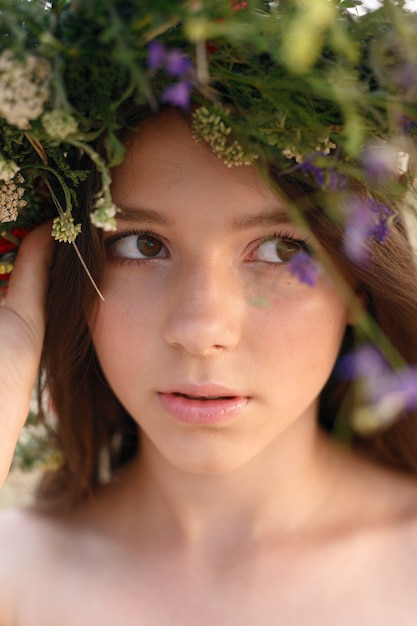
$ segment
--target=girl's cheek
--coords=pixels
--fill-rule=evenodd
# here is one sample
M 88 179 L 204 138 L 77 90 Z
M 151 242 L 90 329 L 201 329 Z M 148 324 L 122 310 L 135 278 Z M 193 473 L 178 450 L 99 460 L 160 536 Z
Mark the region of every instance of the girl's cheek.
M 302 308 L 315 301 L 322 289 L 319 285 L 312 287 L 301 281 L 284 266 L 269 267 L 262 264 L 248 263 L 234 269 L 227 278 L 223 272 L 219 287 L 232 293 L 251 309 L 266 309 L 265 313 L 276 313 L 276 307 L 280 308 L 280 314 L 290 314 L 291 310 Z M 164 298 L 169 298 L 177 292 L 177 283 L 184 284 L 184 277 L 179 277 L 169 264 L 160 264 L 153 266 L 139 268 L 127 264 L 116 265 L 109 263 L 106 267 L 100 287 L 108 305 L 124 314 L 135 309 L 137 314 L 143 314 L 150 309 L 164 307 Z
M 242 287 L 246 301 L 254 306 L 272 306 L 284 303 L 288 305 L 292 302 L 299 303 L 302 299 L 306 298 L 310 299 L 312 295 L 312 288 L 308 285 L 302 282 L 295 276 L 285 268 L 281 268 L 266 271 L 261 268 L 251 268 L 251 270 L 244 273 L 242 280 Z

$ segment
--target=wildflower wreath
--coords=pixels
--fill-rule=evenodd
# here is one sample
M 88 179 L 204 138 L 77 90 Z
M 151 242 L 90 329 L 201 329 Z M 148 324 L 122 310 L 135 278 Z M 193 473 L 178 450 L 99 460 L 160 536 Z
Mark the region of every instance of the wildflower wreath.
M 417 131 L 417 16 L 404 8 L 403 3 L 385 0 L 377 11 L 365 12 L 360 0 L 277 0 L 273 2 L 258 0 L 0 0 L 0 285 L 5 288 L 20 241 L 34 225 L 53 218 L 52 233 L 56 240 L 75 245 L 81 227 L 73 218 L 78 186 L 89 175 L 81 157 L 85 154 L 95 165 L 101 178 L 101 189 L 90 212 L 92 223 L 106 230 L 114 229 L 117 210 L 110 195 L 111 168 L 122 161 L 124 150 L 120 137 L 123 110 L 129 102 L 155 110 L 164 103 L 191 112 L 195 140 L 204 140 L 227 165 L 275 163 L 278 168 L 315 184 L 330 212 L 340 205 L 340 219 L 345 227 L 345 250 L 355 263 L 363 262 L 369 240 L 384 244 L 395 217 L 395 200 L 412 192 L 417 160 L 414 142 Z M 368 192 L 352 205 L 334 202 L 335 195 L 345 193 L 347 181 L 357 180 Z M 295 257 L 292 269 L 301 279 L 313 285 L 316 272 L 307 258 Z M 399 385 L 398 378 L 389 379 L 387 365 L 368 354 L 374 372 L 387 374 L 386 385 Z M 416 373 L 408 368 L 406 373 L 415 387 Z M 417 398 L 409 394 L 406 402 L 417 404 Z M 104 148 L 97 152 L 97 141 Z

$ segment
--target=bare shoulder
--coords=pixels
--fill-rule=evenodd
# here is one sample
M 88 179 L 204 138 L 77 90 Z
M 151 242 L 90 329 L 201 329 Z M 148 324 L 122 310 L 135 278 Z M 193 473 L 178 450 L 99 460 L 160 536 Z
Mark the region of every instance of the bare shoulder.
M 343 482 L 343 488 L 338 496 L 339 501 L 344 501 L 346 518 L 353 535 L 362 541 L 370 558 L 374 558 L 375 563 L 394 563 L 407 576 L 414 588 L 417 581 L 417 477 L 372 463 L 352 456 L 350 462 L 345 465 L 347 469 Z M 393 569 L 389 567 L 379 572 L 380 581 Z
M 54 532 L 54 525 L 49 518 L 30 509 L 23 508 L 21 509 L 11 509 L 4 511 L 0 514 L 0 552 L 2 556 L 0 560 L 0 589 L 13 584 L 14 577 L 19 577 L 19 581 L 30 572 L 34 563 L 40 564 L 40 560 L 47 557 L 56 538 L 56 531 Z
M 322 509 L 320 541 L 314 545 L 317 577 L 335 602 L 335 615 L 339 615 L 339 607 L 343 605 L 343 620 L 337 623 L 401 624 L 412 625 L 417 611 L 417 598 L 415 591 L 417 580 L 417 478 L 376 464 L 343 450 L 338 459 L 338 464 L 331 468 L 333 484 L 332 490 Z M 354 601 L 345 605 L 347 595 Z M 314 586 L 314 580 L 309 583 Z
M 47 535 L 52 538 L 50 534 L 54 527 L 57 528 L 56 520 L 51 516 L 49 516 L 29 507 L 25 508 L 7 509 L 0 514 L 0 545 L 2 554 L 12 553 L 12 555 L 16 555 L 23 551 L 35 550 L 37 545 L 39 545 L 46 540 Z
M 49 579 L 53 588 L 54 570 L 58 561 L 64 562 L 70 551 L 70 537 L 64 525 L 51 517 L 29 509 L 22 508 L 6 510 L 0 514 L 0 626 L 14 624 L 17 619 L 15 612 L 17 606 L 23 606 L 31 595 L 36 597 L 40 590 L 45 588 L 42 581 Z
M 14 572 L 19 576 L 19 580 L 29 578 L 33 575 L 38 578 L 44 568 L 58 567 L 62 564 L 69 566 L 71 562 L 70 556 L 74 556 L 79 552 L 85 552 L 85 543 L 94 543 L 94 530 L 85 524 L 79 523 L 76 511 L 70 511 L 58 514 L 44 512 L 35 508 L 28 507 L 8 510 L 0 514 L 0 553 L 2 557 L 0 561 L 0 589 L 5 577 L 10 579 L 10 571 Z
M 369 523 L 365 528 L 361 543 L 362 548 L 361 553 L 365 567 L 368 572 L 367 585 L 370 595 L 386 606 L 387 615 L 392 611 L 392 624 L 398 618 L 404 624 L 415 623 L 410 619 L 411 615 L 415 616 L 417 609 L 417 598 L 415 592 L 417 581 L 417 478 L 398 472 L 373 467 L 369 476 L 363 476 L 363 490 L 364 496 L 362 502 L 364 516 L 368 515 Z M 358 510 L 359 520 L 361 514 Z
M 36 544 L 35 537 L 40 534 L 41 524 L 37 520 L 37 516 L 33 514 L 30 510 L 22 508 L 23 509 L 7 509 L 0 514 L 0 550 L 2 557 L 0 564 L 0 570 L 1 582 L 3 585 L 3 575 L 5 571 L 10 573 L 10 567 L 13 561 L 13 567 L 12 571 L 14 572 L 20 556 L 25 554 L 29 556 L 33 551 Z
M 31 570 L 34 561 L 34 540 L 35 528 L 25 511 L 11 509 L 2 512 L 0 516 L 0 620 L 1 626 L 14 623 L 15 619 L 14 611 L 15 599 L 18 595 L 19 589 L 25 586 L 27 573 Z

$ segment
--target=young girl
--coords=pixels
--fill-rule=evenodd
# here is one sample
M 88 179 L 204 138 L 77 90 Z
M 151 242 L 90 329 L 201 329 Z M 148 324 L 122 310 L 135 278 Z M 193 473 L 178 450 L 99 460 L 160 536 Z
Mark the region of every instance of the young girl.
M 399 205 L 385 242 L 366 240 L 367 258 L 359 263 L 349 246 L 344 225 L 317 202 L 319 188 L 310 172 L 300 179 L 296 168 L 286 172 L 271 159 L 268 172 L 254 163 L 229 168 L 214 152 L 210 141 L 196 141 L 195 115 L 167 107 L 152 113 L 135 108 L 123 140 L 126 152 L 122 163 L 112 169 L 111 199 L 118 208 L 115 230 L 98 230 L 88 217 L 103 183 L 93 162 L 72 217 L 83 226 L 76 245 L 91 275 L 87 275 L 71 245 L 51 245 L 50 224 L 36 229 L 22 243 L 0 317 L 2 465 L 4 474 L 25 415 L 39 363 L 58 419 L 45 418 L 62 462 L 43 478 L 36 508 L 5 513 L 0 520 L 0 621 L 1 625 L 132 624 L 302 624 L 414 624 L 417 533 L 416 449 L 413 365 L 417 364 L 417 273 Z M 364 369 L 374 387 L 368 393 L 368 413 L 392 420 L 391 404 L 396 401 L 402 417 L 378 433 L 358 440 L 356 449 L 337 442 L 324 429 L 344 428 L 343 413 L 354 409 L 347 387 L 351 369 Z M 379 352 L 368 350 L 351 362 L 355 327 L 380 339 Z M 349 181 L 341 196 L 357 206 L 367 195 L 365 185 Z M 382 382 L 388 395 L 377 394 L 376 383 Z M 388 358 L 398 359 L 395 378 Z

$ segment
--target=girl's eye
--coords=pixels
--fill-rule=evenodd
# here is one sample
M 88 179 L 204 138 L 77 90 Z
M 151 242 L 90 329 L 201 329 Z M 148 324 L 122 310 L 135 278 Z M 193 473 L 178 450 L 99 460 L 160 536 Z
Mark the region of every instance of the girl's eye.
M 306 250 L 306 246 L 303 242 L 291 239 L 274 236 L 271 238 L 266 240 L 259 244 L 252 254 L 253 260 L 271 263 L 288 263 L 295 255 L 304 250 Z
M 120 236 L 116 239 L 109 239 L 106 243 L 106 248 L 110 250 L 112 257 L 116 258 L 136 260 L 159 258 L 164 258 L 168 256 L 166 248 L 162 241 L 157 237 L 151 233 L 145 232 L 146 233 L 124 235 Z

